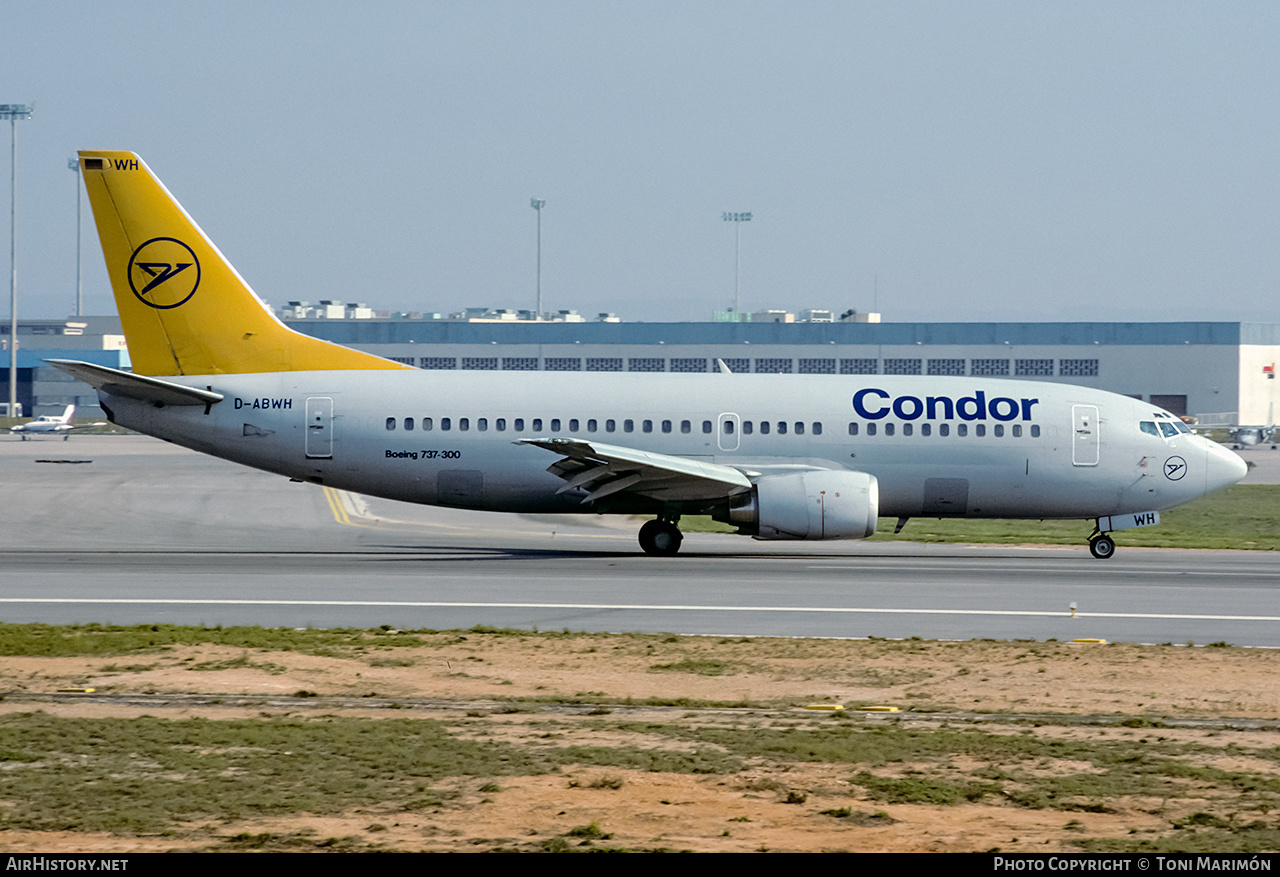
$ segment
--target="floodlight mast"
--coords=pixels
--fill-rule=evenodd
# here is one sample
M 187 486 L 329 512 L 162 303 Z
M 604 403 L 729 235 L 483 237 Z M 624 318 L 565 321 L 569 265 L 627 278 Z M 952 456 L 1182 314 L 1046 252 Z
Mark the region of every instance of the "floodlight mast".
M 735 320 L 740 320 L 741 311 L 740 296 L 740 223 L 752 221 L 752 212 L 722 212 L 722 221 L 734 222 L 735 234 L 735 302 L 734 306 Z
M 76 174 L 77 219 L 76 246 L 76 306 L 75 313 L 76 317 L 82 316 L 82 285 L 81 252 L 82 225 L 81 220 L 81 206 L 82 202 L 80 180 L 80 167 L 78 158 L 68 158 L 68 169 Z
M 530 198 L 530 204 L 537 213 L 537 255 L 536 278 L 536 300 L 535 321 L 541 319 L 542 309 L 542 301 L 540 280 L 541 272 L 541 209 L 546 203 L 545 199 Z
M 34 105 L 14 104 L 0 104 L 0 120 L 9 120 L 11 124 L 11 312 L 9 346 L 10 352 L 8 413 L 10 417 L 15 416 L 17 400 L 17 294 L 16 233 L 16 121 L 30 119 L 34 110 Z

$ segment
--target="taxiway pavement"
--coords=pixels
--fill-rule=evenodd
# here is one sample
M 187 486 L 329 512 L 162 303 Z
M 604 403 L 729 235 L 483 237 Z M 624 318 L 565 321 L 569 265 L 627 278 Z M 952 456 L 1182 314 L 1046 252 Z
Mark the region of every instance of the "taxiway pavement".
M 132 623 L 248 624 L 326 627 L 466 628 L 476 625 L 738 635 L 1047 638 L 1101 637 L 1111 640 L 1280 646 L 1280 565 L 1271 553 L 1123 548 L 1111 561 L 1095 561 L 1084 546 L 1038 548 L 900 543 L 760 543 L 739 537 L 690 533 L 678 558 L 645 558 L 635 542 L 636 522 L 616 518 L 514 516 L 422 507 L 362 498 L 262 473 L 142 437 L 75 437 L 68 442 L 0 440 L 0 620 L 13 621 Z M 1280 454 L 1245 453 L 1262 461 L 1245 481 L 1280 476 Z

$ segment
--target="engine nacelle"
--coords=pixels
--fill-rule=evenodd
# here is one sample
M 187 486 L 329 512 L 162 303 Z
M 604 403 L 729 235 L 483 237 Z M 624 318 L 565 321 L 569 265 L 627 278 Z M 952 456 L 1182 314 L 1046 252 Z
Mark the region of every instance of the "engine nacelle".
M 729 510 L 729 521 L 740 525 L 760 540 L 780 540 L 861 539 L 876 533 L 878 514 L 878 483 L 875 477 L 863 472 L 832 470 L 811 470 L 793 474 L 764 477 L 755 483 L 748 503 Z

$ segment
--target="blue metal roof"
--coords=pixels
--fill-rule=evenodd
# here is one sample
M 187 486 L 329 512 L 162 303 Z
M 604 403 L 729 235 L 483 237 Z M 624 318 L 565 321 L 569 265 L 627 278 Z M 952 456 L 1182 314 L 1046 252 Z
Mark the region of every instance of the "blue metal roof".
M 287 322 L 293 328 L 319 338 L 345 344 L 525 344 L 714 345 L 718 344 L 959 345 L 1227 345 L 1280 343 L 1280 323 L 1200 322 L 1150 323 L 746 323 L 479 323 L 403 320 L 305 320 Z
M 54 359 L 76 360 L 119 369 L 131 369 L 131 361 L 127 350 L 63 349 L 55 349 L 47 348 L 26 350 L 18 348 L 18 368 L 32 368 L 46 365 L 45 360 Z M 8 358 L 6 353 L 4 360 L 6 366 Z

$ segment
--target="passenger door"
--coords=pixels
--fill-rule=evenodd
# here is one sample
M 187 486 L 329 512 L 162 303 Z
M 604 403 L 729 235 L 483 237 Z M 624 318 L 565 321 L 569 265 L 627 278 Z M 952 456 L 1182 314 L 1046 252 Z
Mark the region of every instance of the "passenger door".
M 1072 456 L 1073 466 L 1095 466 L 1099 463 L 1100 445 L 1099 412 L 1095 405 L 1073 405 L 1072 410 L 1073 421 Z
M 308 397 L 306 401 L 306 417 L 305 454 L 307 458 L 332 458 L 333 401 L 331 397 Z

